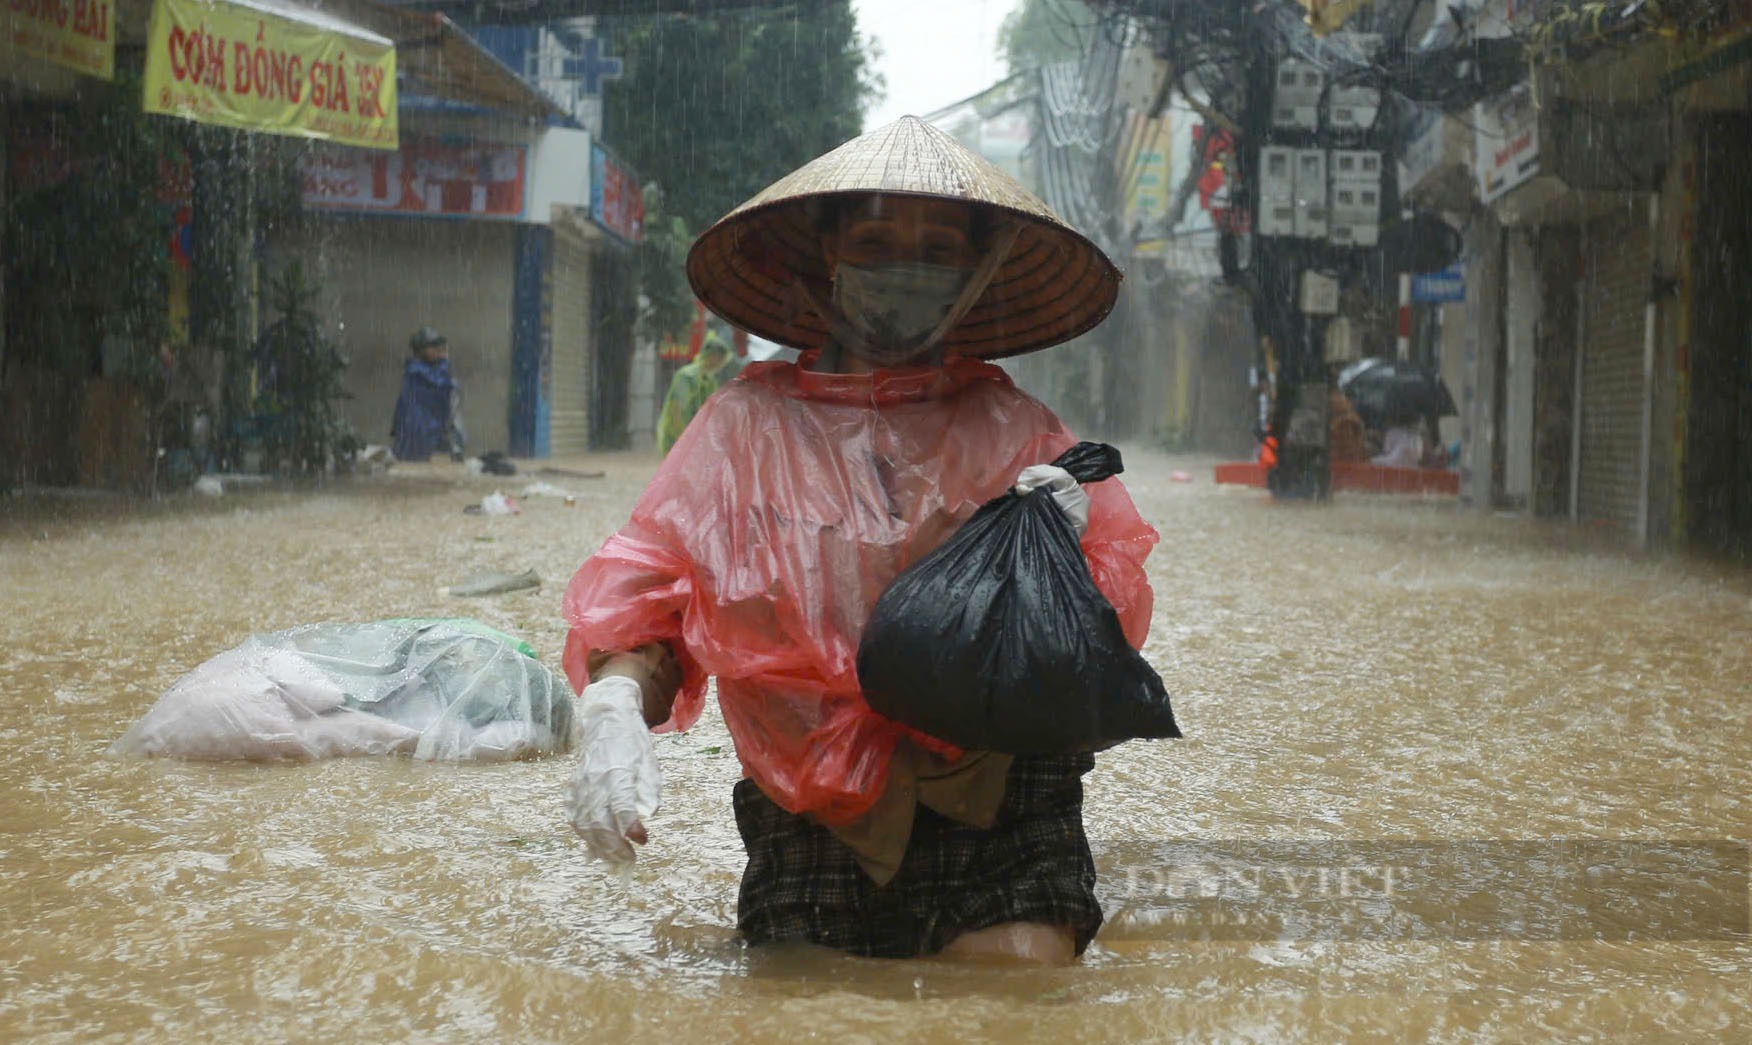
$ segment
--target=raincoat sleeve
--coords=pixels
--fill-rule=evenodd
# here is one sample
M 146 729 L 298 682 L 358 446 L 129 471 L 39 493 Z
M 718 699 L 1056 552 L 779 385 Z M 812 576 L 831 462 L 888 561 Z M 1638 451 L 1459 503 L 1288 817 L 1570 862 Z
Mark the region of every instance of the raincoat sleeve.
M 634 518 L 585 562 L 568 586 L 563 605 L 569 625 L 562 665 L 574 689 L 580 693 L 590 681 L 588 665 L 591 651 L 629 651 L 653 642 L 663 642 L 675 653 L 682 670 L 682 683 L 668 720 L 653 731 L 687 730 L 698 718 L 703 706 L 707 677 L 682 640 L 684 620 L 694 598 L 693 573 L 685 557 Z
M 1157 531 L 1142 518 L 1121 480 L 1117 477 L 1084 486 L 1091 502 L 1089 525 L 1080 542 L 1097 587 L 1116 610 L 1128 642 L 1140 650 L 1147 636 L 1153 612 L 1153 592 L 1143 564 L 1160 539 Z M 1027 465 L 1049 463 L 1078 440 L 1049 409 L 1030 397 L 1022 397 L 1033 413 L 1031 420 L 1027 409 L 1012 407 L 1016 423 L 1031 423 L 1040 432 L 1005 469 L 1012 477 Z
M 702 480 L 702 474 L 715 473 L 730 483 L 716 448 L 746 444 L 742 411 L 713 409 L 714 400 L 688 425 L 635 506 L 631 519 L 582 566 L 568 586 L 562 608 L 570 627 L 562 662 L 569 680 L 579 692 L 590 681 L 588 663 L 591 651 L 628 651 L 653 642 L 666 643 L 681 665 L 682 683 L 668 720 L 653 731 L 688 730 L 702 713 L 708 673 L 701 659 L 710 608 L 702 604 L 710 586 L 702 582 L 702 567 L 685 546 L 682 528 L 724 518 L 723 488 Z
M 1128 642 L 1135 648 L 1141 649 L 1147 636 L 1153 612 L 1153 592 L 1144 568 L 1145 560 L 1159 540 L 1158 532 L 1141 518 L 1128 492 L 1117 477 L 1084 487 L 1091 500 L 1090 523 L 1081 543 L 1097 587 L 1115 608 Z

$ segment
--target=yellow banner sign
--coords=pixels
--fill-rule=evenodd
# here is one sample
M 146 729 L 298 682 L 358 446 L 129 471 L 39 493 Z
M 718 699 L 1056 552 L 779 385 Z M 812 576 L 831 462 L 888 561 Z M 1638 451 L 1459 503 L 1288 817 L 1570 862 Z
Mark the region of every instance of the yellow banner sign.
M 1325 36 L 1340 29 L 1354 15 L 1371 4 L 1373 0 L 1297 0 L 1307 11 L 1307 22 L 1313 29 L 1316 36 Z
M 21 51 L 86 74 L 106 79 L 113 78 L 115 43 L 115 12 L 112 0 L 0 0 L 0 19 L 7 43 Z
M 155 0 L 148 37 L 144 95 L 144 110 L 240 129 L 320 139 L 373 148 L 396 149 L 398 141 L 394 46 L 389 40 L 314 12 L 294 14 L 289 7 L 247 4 L 241 0 Z
M 1129 182 L 1125 187 L 1125 222 L 1140 236 L 1134 240 L 1133 257 L 1162 257 L 1166 249 L 1166 221 L 1170 207 L 1171 188 L 1168 183 L 1172 156 L 1172 125 L 1168 117 L 1147 118 L 1135 117 L 1129 126 L 1130 136 L 1126 151 Z

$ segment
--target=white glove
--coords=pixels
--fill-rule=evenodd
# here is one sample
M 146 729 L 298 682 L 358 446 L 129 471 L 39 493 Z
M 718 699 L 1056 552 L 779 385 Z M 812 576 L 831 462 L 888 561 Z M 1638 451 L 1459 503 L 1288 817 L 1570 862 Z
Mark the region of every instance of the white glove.
M 1080 484 L 1065 469 L 1049 464 L 1028 466 L 1019 474 L 1015 489 L 1018 494 L 1027 494 L 1036 489 L 1047 489 L 1072 522 L 1080 538 L 1087 531 L 1090 501 Z
M 641 688 L 634 679 L 610 675 L 587 686 L 580 696 L 581 758 L 566 788 L 566 812 L 573 829 L 580 835 L 592 856 L 614 864 L 630 864 L 636 857 L 631 843 L 647 841 L 643 821 L 659 808 L 662 777 L 642 712 Z

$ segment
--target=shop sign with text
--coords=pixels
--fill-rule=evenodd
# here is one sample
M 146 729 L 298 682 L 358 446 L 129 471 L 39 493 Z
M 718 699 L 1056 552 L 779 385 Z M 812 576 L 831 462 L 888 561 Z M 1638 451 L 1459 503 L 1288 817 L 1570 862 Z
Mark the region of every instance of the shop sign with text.
M 370 148 L 395 149 L 398 144 L 394 45 L 383 37 L 314 13 L 307 19 L 265 7 L 204 0 L 155 0 L 147 43 L 144 110 L 233 128 L 333 141 Z
M 591 215 L 596 223 L 628 242 L 639 242 L 642 238 L 644 211 L 642 192 L 635 178 L 600 146 L 592 144 Z
M 0 21 L 7 44 L 19 50 L 84 74 L 106 79 L 113 78 L 115 45 L 115 13 L 113 0 L 0 0 Z
M 1436 304 L 1457 303 L 1465 301 L 1465 273 L 1461 264 L 1457 263 L 1446 268 L 1434 272 L 1417 275 L 1412 278 L 1412 296 L 1414 302 Z
M 1540 171 L 1540 144 L 1538 112 L 1528 88 L 1523 85 L 1498 97 L 1478 103 L 1473 110 L 1476 146 L 1475 165 L 1480 200 L 1488 204 L 1534 177 Z
M 394 154 L 336 147 L 315 149 L 301 160 L 301 200 L 309 208 L 390 214 L 490 219 L 519 219 L 524 211 L 525 148 L 519 145 L 477 141 L 450 143 L 433 140 L 411 140 Z

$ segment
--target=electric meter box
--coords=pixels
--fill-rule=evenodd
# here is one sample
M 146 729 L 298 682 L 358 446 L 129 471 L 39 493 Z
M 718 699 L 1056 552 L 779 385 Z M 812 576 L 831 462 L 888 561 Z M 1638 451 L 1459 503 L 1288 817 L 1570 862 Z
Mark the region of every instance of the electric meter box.
M 1383 190 L 1384 160 L 1382 152 L 1366 150 L 1335 150 L 1331 155 L 1331 190 L 1329 212 L 1329 240 L 1338 246 L 1373 247 L 1379 242 Z
M 1382 180 L 1383 160 L 1382 153 L 1368 150 L 1334 150 L 1331 155 L 1331 179 L 1334 183 L 1345 182 L 1354 183 L 1363 182 L 1378 186 Z
M 1273 125 L 1282 128 L 1317 129 L 1320 99 L 1325 83 L 1324 73 L 1318 66 L 1295 59 L 1287 59 L 1278 66 L 1273 101 Z
M 1338 131 L 1367 131 L 1374 127 L 1381 105 L 1381 92 L 1376 88 L 1364 86 L 1334 87 L 1328 94 L 1327 107 L 1328 127 Z
M 1334 315 L 1338 312 L 1339 296 L 1339 281 L 1336 276 L 1311 269 L 1303 270 L 1300 292 L 1300 307 L 1302 312 L 1311 315 Z
M 1330 321 L 1325 332 L 1324 361 L 1328 364 L 1347 364 L 1362 359 L 1361 338 L 1348 318 L 1340 316 Z
M 1258 234 L 1265 236 L 1295 236 L 1295 160 L 1296 150 L 1284 147 L 1265 147 L 1260 150 L 1259 177 Z
M 1365 248 L 1374 247 L 1379 244 L 1379 225 L 1353 225 L 1331 224 L 1328 238 L 1335 246 Z
M 1295 164 L 1296 150 L 1285 147 L 1268 146 L 1261 149 L 1259 169 L 1259 196 L 1261 200 L 1293 201 L 1295 197 Z
M 1286 237 L 1296 235 L 1294 202 L 1290 200 L 1263 200 L 1260 205 L 1258 225 L 1258 233 L 1263 236 L 1274 237 Z
M 1378 183 L 1335 181 L 1332 186 L 1329 226 L 1329 238 L 1335 245 L 1364 247 L 1375 246 L 1379 240 L 1381 205 L 1381 190 Z

